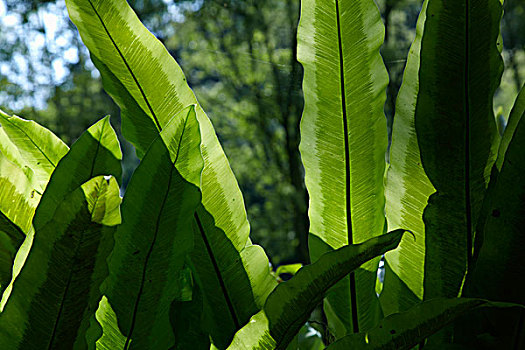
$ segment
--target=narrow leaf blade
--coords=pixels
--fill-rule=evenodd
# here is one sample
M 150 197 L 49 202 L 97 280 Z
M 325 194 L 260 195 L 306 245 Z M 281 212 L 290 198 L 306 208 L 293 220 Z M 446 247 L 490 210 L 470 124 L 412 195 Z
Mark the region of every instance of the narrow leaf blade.
M 231 345 L 228 349 L 241 349 L 245 348 L 260 349 L 285 349 L 297 334 L 305 323 L 310 314 L 323 298 L 326 292 L 346 275 L 360 266 L 365 262 L 396 247 L 401 240 L 404 230 L 397 230 L 381 236 L 372 238 L 360 244 L 346 246 L 325 254 L 317 261 L 300 269 L 290 280 L 279 284 L 269 296 L 263 310 L 252 317 L 249 323 L 236 334 Z
M 301 155 L 305 169 L 305 180 L 310 199 L 310 249 L 312 260 L 317 260 L 322 253 L 348 244 L 359 243 L 385 232 L 383 181 L 387 140 L 386 120 L 383 111 L 388 76 L 378 50 L 383 41 L 384 29 L 376 4 L 370 0 L 347 1 L 335 0 L 303 0 L 301 8 L 301 19 L 298 31 L 298 59 L 303 65 L 305 72 L 303 83 L 305 105 L 301 126 Z M 328 297 L 328 304 L 338 303 L 333 306 L 335 317 L 341 319 L 347 327 L 341 335 L 373 326 L 380 316 L 379 303 L 375 293 L 376 273 L 379 261 L 375 259 L 363 266 L 338 285 Z
M 341 279 L 364 263 L 397 247 L 405 231 L 401 229 L 383 235 L 372 238 L 360 244 L 345 246 L 322 256 L 314 263 L 301 268 L 292 279 L 277 286 L 267 299 L 264 309 L 269 321 L 270 333 L 277 343 L 277 348 L 285 348 L 304 324 L 312 311 L 322 299 L 326 291 Z

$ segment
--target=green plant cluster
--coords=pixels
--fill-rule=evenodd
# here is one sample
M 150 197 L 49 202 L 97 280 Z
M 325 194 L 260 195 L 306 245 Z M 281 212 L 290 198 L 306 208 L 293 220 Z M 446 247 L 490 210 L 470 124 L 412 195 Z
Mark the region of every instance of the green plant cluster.
M 387 127 L 383 110 L 388 77 L 379 49 L 383 43 L 384 27 L 374 0 L 303 0 L 298 31 L 298 58 L 304 68 L 304 105 L 300 149 L 310 201 L 309 253 L 313 264 L 280 268 L 295 275 L 288 281 L 278 280 L 262 247 L 252 244 L 242 195 L 212 125 L 187 84 L 183 72 L 161 43 L 147 30 L 124 0 L 66 0 L 69 13 L 102 76 L 104 88 L 121 108 L 123 136 L 135 146 L 140 161 L 121 199 L 122 151 L 108 116 L 87 129 L 70 148 L 50 131 L 34 122 L 0 112 L 0 349 L 362 349 L 410 349 L 414 347 L 477 349 L 525 347 L 522 247 L 525 242 L 525 184 L 522 178 L 525 167 L 525 89 L 521 90 L 504 131 L 497 131 L 492 100 L 503 71 L 498 35 L 503 6 L 499 0 L 424 1 L 398 97 L 388 165 L 384 158 L 387 151 Z M 322 339 L 311 340 L 309 318 L 320 304 L 324 321 Z M 385 279 L 378 279 L 377 270 L 384 257 Z

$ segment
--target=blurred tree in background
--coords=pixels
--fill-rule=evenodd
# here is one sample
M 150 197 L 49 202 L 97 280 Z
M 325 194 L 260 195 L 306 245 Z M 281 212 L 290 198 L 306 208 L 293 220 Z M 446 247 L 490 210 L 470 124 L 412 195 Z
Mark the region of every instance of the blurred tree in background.
M 308 198 L 303 181 L 303 173 L 298 146 L 300 140 L 299 125 L 303 104 L 301 89 L 302 69 L 296 60 L 296 32 L 300 5 L 299 0 L 133 0 L 129 2 L 146 26 L 163 42 L 182 67 L 200 102 L 211 118 L 243 192 L 252 229 L 252 240 L 263 245 L 274 265 L 291 262 L 307 262 Z M 0 0 L 0 108 L 37 121 L 49 127 L 70 145 L 90 124 L 107 114 L 113 115 L 112 122 L 119 131 L 119 110 L 103 90 L 99 76 L 67 15 L 63 0 Z M 395 99 L 401 83 L 408 50 L 414 37 L 415 24 L 421 4 L 421 0 L 377 0 L 386 26 L 385 43 L 381 51 L 390 76 L 385 111 L 390 127 L 395 111 Z M 525 5 L 523 0 L 506 0 L 502 32 L 505 48 L 503 52 L 506 69 L 501 87 L 495 96 L 495 108 L 501 123 L 505 121 L 513 101 L 525 78 L 524 24 Z M 123 143 L 125 184 L 138 162 L 131 145 Z

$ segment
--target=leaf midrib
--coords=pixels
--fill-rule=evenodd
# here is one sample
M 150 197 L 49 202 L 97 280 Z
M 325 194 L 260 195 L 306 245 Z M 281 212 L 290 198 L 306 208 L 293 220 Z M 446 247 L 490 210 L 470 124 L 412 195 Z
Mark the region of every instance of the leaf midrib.
M 21 127 L 14 123 L 10 123 L 11 125 L 15 127 L 22 132 L 37 149 L 45 158 L 52 166 L 54 168 L 56 168 L 56 165 L 47 155 L 40 147 L 41 146 L 37 145 L 30 135 L 26 133 L 24 129 L 21 128 Z
M 107 28 L 100 15 L 94 6 L 91 0 L 88 0 L 89 3 L 104 29 L 117 51 L 131 75 L 151 113 L 158 130 L 162 130 L 162 129 L 150 103 L 149 102 L 143 89 L 128 63 Z M 240 323 L 237 316 L 225 285 L 221 274 L 212 252 L 211 247 L 207 246 L 209 255 L 213 263 L 215 271 L 220 282 L 222 291 L 235 325 L 239 329 L 240 327 Z M 205 243 L 209 243 L 206 238 L 205 233 L 197 213 L 195 212 L 194 216 L 201 232 L 201 234 L 205 240 Z
M 69 271 L 68 279 L 67 280 L 66 287 L 62 296 L 58 313 L 55 322 L 51 338 L 49 344 L 48 349 L 51 349 L 53 344 L 56 333 L 57 328 L 61 317 L 67 293 L 68 293 L 71 282 L 72 277 L 73 267 Z M 91 179 L 93 176 L 94 168 L 100 148 L 100 142 L 101 144 L 105 124 L 104 124 L 100 133 L 95 154 L 92 160 L 91 172 L 89 178 Z M 74 256 L 77 255 L 81 245 L 81 241 L 83 238 L 83 233 L 75 250 Z M 98 202 L 98 195 L 96 200 Z M 70 193 L 74 191 L 68 192 Z
M 62 296 L 60 305 L 55 321 L 52 334 L 48 344 L 48 350 L 52 349 L 55 339 L 59 323 L 63 313 L 64 304 L 71 285 L 71 281 L 73 276 L 74 265 L 69 270 L 66 285 Z M 71 260 L 74 261 L 77 256 L 81 246 L 83 242 L 85 231 L 83 231 L 80 235 L 76 245 L 74 253 Z
M 207 238 L 206 234 L 199 217 L 197 212 L 195 212 L 194 216 L 203 240 L 205 244 L 207 252 L 209 256 L 215 272 L 223 295 L 227 305 L 229 311 L 235 326 L 237 330 L 241 328 L 240 326 L 240 322 L 237 315 L 232 301 L 230 297 L 223 278 L 219 267 L 210 244 Z
M 110 33 L 98 11 L 96 9 L 91 0 L 88 1 L 91 7 L 98 18 L 108 36 L 118 53 L 126 67 L 132 77 L 140 92 L 147 106 L 150 111 L 155 123 L 158 130 L 162 130 L 159 121 L 150 104 L 142 87 L 139 83 L 137 78 L 128 63 L 123 54 Z
M 175 167 L 176 162 L 177 163 L 180 152 L 182 141 L 186 128 L 188 117 L 185 120 L 177 148 L 175 159 L 172 164 L 170 168 L 170 173 L 168 182 L 162 203 L 157 218 L 154 235 L 145 259 L 142 274 L 140 287 L 137 296 L 134 307 L 130 329 L 124 346 L 124 350 L 128 349 L 136 323 L 137 314 L 139 305 L 143 292 L 149 260 L 153 251 L 158 235 L 159 230 L 160 222 L 169 193 Z M 162 139 L 161 142 L 165 142 Z
M 342 47 L 341 16 L 339 6 L 339 0 L 335 0 L 336 20 L 337 24 L 338 44 L 340 74 L 341 104 L 343 124 L 345 156 L 345 190 L 346 214 L 348 237 L 348 244 L 353 244 L 352 224 L 351 213 L 351 195 L 350 191 L 351 177 L 351 172 L 349 136 L 348 121 L 346 106 L 344 60 L 343 45 Z M 355 273 L 351 272 L 349 276 L 350 284 L 350 295 L 353 329 L 354 333 L 359 333 L 357 306 L 357 293 L 356 288 Z

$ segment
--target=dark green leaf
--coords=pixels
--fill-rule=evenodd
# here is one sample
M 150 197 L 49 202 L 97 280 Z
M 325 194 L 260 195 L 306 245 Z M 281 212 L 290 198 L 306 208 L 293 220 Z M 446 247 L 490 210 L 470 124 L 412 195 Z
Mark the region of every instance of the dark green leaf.
M 323 298 L 325 292 L 337 282 L 364 263 L 398 246 L 405 230 L 400 229 L 384 235 L 372 238 L 360 244 L 345 246 L 334 251 L 322 255 L 315 263 L 306 266 L 299 270 L 293 278 L 286 282 L 279 284 L 267 299 L 264 309 L 269 321 L 270 333 L 277 343 L 277 348 L 285 349 L 287 345 L 304 324 L 313 310 Z
M 393 128 L 393 141 L 391 154 L 392 170 L 388 178 L 388 195 L 395 193 L 386 208 L 390 227 L 408 227 L 415 231 L 416 243 L 404 240 L 398 252 L 386 256 L 387 263 L 394 275 L 384 279 L 385 305 L 396 305 L 391 311 L 402 309 L 422 298 L 455 297 L 461 294 L 466 273 L 472 266 L 473 249 L 476 238 L 475 228 L 499 142 L 493 111 L 493 94 L 499 83 L 503 66 L 498 47 L 499 25 L 502 13 L 501 2 L 497 0 L 481 0 L 459 1 L 428 0 L 423 7 L 415 43 L 412 48 L 404 78 L 404 86 L 399 95 L 398 109 Z M 388 281 L 394 282 L 393 289 L 388 285 Z M 422 213 L 427 197 L 428 204 Z M 423 213 L 424 227 L 420 220 Z
M 521 118 L 513 127 L 512 140 L 505 146 L 504 159 L 500 172 L 491 184 L 488 191 L 484 211 L 485 217 L 481 220 L 478 229 L 483 238 L 483 242 L 472 275 L 468 276 L 467 285 L 468 296 L 525 304 L 525 295 L 521 286 L 522 279 L 525 274 L 525 266 L 523 262 L 525 255 L 523 250 L 525 243 L 525 118 Z
M 402 238 L 404 231 L 400 229 L 381 236 L 372 238 L 360 244 L 348 245 L 323 255 L 315 263 L 303 267 L 289 281 L 279 284 L 269 296 L 264 306 L 264 310 L 253 316 L 249 323 L 236 334 L 231 345 L 228 349 L 285 349 L 304 325 L 313 310 L 321 301 L 328 290 L 345 276 L 366 262 L 396 247 Z
M 170 310 L 170 317 L 175 337 L 175 345 L 174 349 L 183 349 L 206 350 L 210 349 L 210 339 L 208 333 L 204 331 L 203 327 L 204 303 L 202 292 L 197 284 L 192 283 L 191 270 L 186 267 L 182 272 L 182 276 L 185 277 L 185 284 L 189 292 L 189 298 L 179 298 L 183 300 L 175 300 L 172 304 Z
M 35 235 L 32 248 L 23 268 L 14 283 L 11 295 L 0 317 L 0 349 L 29 349 L 42 348 L 85 349 L 87 345 L 85 337 L 85 333 L 94 314 L 101 296 L 99 288 L 107 273 L 107 265 L 106 260 L 113 246 L 113 235 L 116 225 L 120 223 L 120 206 L 119 187 L 114 177 L 99 176 L 90 180 L 71 192 L 59 203 L 53 216 Z
M 201 198 L 199 190 L 202 159 L 200 152 L 200 135 L 194 107 L 182 111 L 183 115 L 176 115 L 150 147 L 130 180 L 122 206 L 123 223 L 119 227 L 115 236 L 115 247 L 108 263 L 110 274 L 104 285 L 104 292 L 118 319 L 119 328 L 126 337 L 124 349 L 168 349 L 174 346 L 175 340 L 170 321 L 170 307 L 182 290 L 181 281 L 175 277 L 182 272 L 185 256 L 193 249 L 193 216 Z
M 25 237 L 25 235 L 19 227 L 9 220 L 10 219 L 0 211 L 0 293 L 1 295 L 11 280 L 12 274 L 12 267 L 15 256 Z
M 375 327 L 368 332 L 350 335 L 343 338 L 330 345 L 327 349 L 331 350 L 348 349 L 369 349 L 394 350 L 411 349 L 429 336 L 433 334 L 458 317 L 474 309 L 482 307 L 509 307 L 521 307 L 515 304 L 510 304 L 490 302 L 479 299 L 470 299 L 464 298 L 450 299 L 438 298 L 415 305 L 407 311 L 390 315 L 384 319 Z

